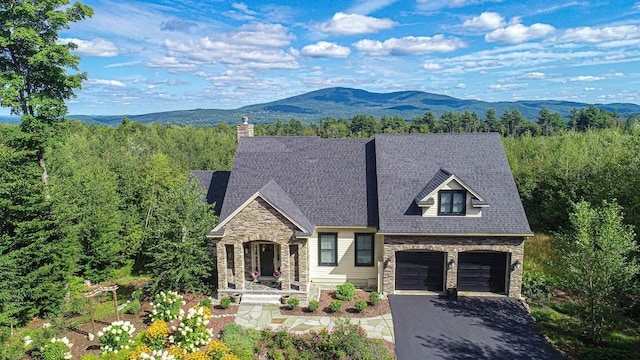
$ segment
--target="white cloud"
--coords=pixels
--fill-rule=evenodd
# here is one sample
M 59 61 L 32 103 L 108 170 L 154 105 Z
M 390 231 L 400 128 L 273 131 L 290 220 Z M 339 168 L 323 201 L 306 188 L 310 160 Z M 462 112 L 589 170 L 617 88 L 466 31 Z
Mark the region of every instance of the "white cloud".
M 461 89 L 466 89 L 467 87 L 467 85 L 463 83 L 460 83 L 454 87 Z
M 348 48 L 337 44 L 324 41 L 320 41 L 320 42 L 303 47 L 300 52 L 303 56 L 319 58 L 327 57 L 330 58 L 345 58 L 349 56 L 352 51 Z
M 528 84 L 524 83 L 526 84 L 500 84 L 490 85 L 490 87 L 489 88 L 494 90 L 503 91 L 516 90 L 526 88 L 528 87 Z
M 117 46 L 113 42 L 100 38 L 93 39 L 88 41 L 75 38 L 66 38 L 58 40 L 59 44 L 73 43 L 78 47 L 72 51 L 83 56 L 106 57 L 111 57 L 118 56 L 119 52 Z
M 573 82 L 590 82 L 602 80 L 607 79 L 603 77 L 594 76 L 588 75 L 590 76 L 579 76 L 568 79 L 568 81 Z
M 435 53 L 444 53 L 454 51 L 467 45 L 461 39 L 453 37 L 448 38 L 441 34 L 430 37 L 417 37 L 411 36 L 400 38 L 392 38 L 388 39 L 383 42 L 375 40 L 364 39 L 352 44 L 358 51 L 372 56 L 397 55 L 409 55 Z
M 541 72 L 530 72 L 532 73 L 528 73 L 521 76 L 520 79 L 544 79 L 548 76 L 547 75 Z
M 376 18 L 358 14 L 348 14 L 340 12 L 337 12 L 332 19 L 317 26 L 317 30 L 323 33 L 338 35 L 352 35 L 374 33 L 384 30 L 391 29 L 395 24 L 395 22 L 386 18 Z
M 187 62 L 174 57 L 162 57 L 152 59 L 146 64 L 149 68 L 154 69 L 166 70 L 171 73 L 177 73 L 191 71 L 197 69 L 197 64 L 192 62 Z
M 552 25 L 537 23 L 530 26 L 526 26 L 519 23 L 516 23 L 503 28 L 499 28 L 484 36 L 487 42 L 496 42 L 511 43 L 513 44 L 526 42 L 530 40 L 544 37 L 552 33 L 556 30 Z
M 288 29 L 278 24 L 258 24 L 242 25 L 231 33 L 222 33 L 196 40 L 181 41 L 173 40 L 165 40 L 165 47 L 167 54 L 163 59 L 155 59 L 149 63 L 150 67 L 155 68 L 165 66 L 172 72 L 190 71 L 195 66 L 207 65 L 217 63 L 244 68 L 267 69 L 295 69 L 299 67 L 294 55 L 285 52 L 281 48 L 289 45 L 295 36 L 289 33 Z
M 422 10 L 432 11 L 441 9 L 446 8 L 456 8 L 463 7 L 471 5 L 484 3 L 491 2 L 499 2 L 503 0 L 417 0 L 418 8 Z
M 640 38 L 640 27 L 633 25 L 622 25 L 624 26 L 605 27 L 599 28 L 585 27 L 581 27 L 565 30 L 558 40 L 562 42 L 596 43 L 600 42 L 626 40 L 636 39 Z
M 377 10 L 381 9 L 398 1 L 399 0 L 359 0 L 356 4 L 347 10 L 346 12 L 352 14 L 369 14 Z
M 484 12 L 480 15 L 472 18 L 465 21 L 462 26 L 469 29 L 476 30 L 493 30 L 505 25 L 504 17 L 497 13 L 493 12 Z
M 86 85 L 95 85 L 113 87 L 126 87 L 126 85 L 125 84 L 121 82 L 116 80 L 96 79 L 88 79 L 82 82 Z
M 421 66 L 424 70 L 435 71 L 440 70 L 443 68 L 442 65 L 435 63 L 425 63 Z
M 587 91 L 593 91 L 596 89 L 592 87 L 585 87 L 584 90 Z

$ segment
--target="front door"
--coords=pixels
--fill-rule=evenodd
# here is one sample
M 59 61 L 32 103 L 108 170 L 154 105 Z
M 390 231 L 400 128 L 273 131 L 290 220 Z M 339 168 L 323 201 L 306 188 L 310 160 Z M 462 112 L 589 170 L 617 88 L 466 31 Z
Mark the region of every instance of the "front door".
M 274 270 L 275 272 L 274 265 L 274 244 L 260 244 L 259 247 L 260 266 L 260 270 L 261 276 L 273 276 Z

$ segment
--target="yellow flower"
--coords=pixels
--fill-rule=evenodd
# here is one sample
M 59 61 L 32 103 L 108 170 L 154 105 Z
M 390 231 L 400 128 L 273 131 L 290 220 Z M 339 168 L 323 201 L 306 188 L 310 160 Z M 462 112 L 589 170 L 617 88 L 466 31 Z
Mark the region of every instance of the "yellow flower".
M 171 346 L 167 351 L 169 355 L 173 355 L 176 359 L 183 359 L 183 358 L 185 355 L 184 351 L 179 347 L 177 346 Z
M 230 350 L 228 346 L 222 342 L 220 341 L 215 341 L 215 340 L 208 343 L 207 348 L 207 354 L 212 357 L 218 357 L 223 354 L 228 353 Z
M 144 342 L 155 349 L 163 348 L 169 333 L 169 328 L 164 320 L 155 320 L 146 332 L 145 335 Z
M 204 352 L 200 350 L 199 350 L 192 353 L 186 354 L 183 359 L 186 360 L 208 360 L 210 359 L 208 355 Z
M 141 359 L 140 354 L 145 353 L 149 354 L 153 351 L 145 344 L 141 344 L 131 351 L 127 358 L 127 360 L 136 360 Z
M 197 311 L 199 311 L 199 309 L 204 309 L 202 310 L 203 312 L 204 318 L 207 319 L 211 318 L 212 314 L 211 309 L 208 307 L 199 306 L 195 306 L 194 309 Z

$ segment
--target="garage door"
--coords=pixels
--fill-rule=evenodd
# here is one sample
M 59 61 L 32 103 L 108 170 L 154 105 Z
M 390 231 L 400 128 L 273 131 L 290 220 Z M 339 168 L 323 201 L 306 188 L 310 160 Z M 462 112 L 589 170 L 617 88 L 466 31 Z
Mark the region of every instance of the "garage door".
M 404 251 L 402 252 L 396 252 L 396 290 L 424 290 L 442 292 L 444 284 L 444 270 L 445 252 L 422 252 Z
M 501 252 L 464 252 L 459 254 L 458 260 L 459 264 L 458 271 L 458 290 L 462 291 L 505 293 L 505 289 L 507 262 L 507 253 Z

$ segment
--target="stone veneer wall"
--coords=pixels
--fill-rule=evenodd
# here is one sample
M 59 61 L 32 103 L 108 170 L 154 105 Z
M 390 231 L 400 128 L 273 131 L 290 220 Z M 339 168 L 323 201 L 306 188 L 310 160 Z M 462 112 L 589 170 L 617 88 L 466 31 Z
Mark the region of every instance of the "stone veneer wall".
M 523 263 L 524 243 L 524 237 L 489 237 L 411 236 L 384 236 L 384 259 L 390 259 L 392 263 L 383 270 L 383 290 L 391 295 L 395 290 L 395 283 L 396 251 L 417 250 L 440 251 L 447 253 L 447 264 L 452 258 L 456 264 L 455 268 L 446 270 L 446 288 L 457 287 L 458 253 L 462 252 L 483 250 L 504 252 L 511 253 L 511 265 L 519 260 L 521 265 Z M 522 266 L 506 273 L 509 279 L 508 296 L 517 298 L 521 296 L 522 276 Z
M 298 245 L 299 257 L 300 291 L 307 292 L 309 280 L 307 245 L 307 239 L 296 239 L 295 234 L 296 226 L 292 223 L 260 197 L 258 197 L 248 205 L 226 224 L 224 237 L 217 242 L 217 258 L 218 264 L 226 264 L 227 254 L 227 245 L 231 245 L 234 251 L 235 279 L 235 290 L 245 290 L 245 279 L 251 280 L 251 268 L 245 264 L 245 255 L 244 244 L 254 241 L 268 241 L 280 245 L 281 273 L 281 287 L 283 291 L 290 291 L 294 271 L 291 267 L 289 249 L 289 244 Z M 220 272 L 218 276 L 218 288 L 220 293 L 226 293 L 228 281 L 226 273 Z M 246 262 L 250 263 L 249 257 Z

